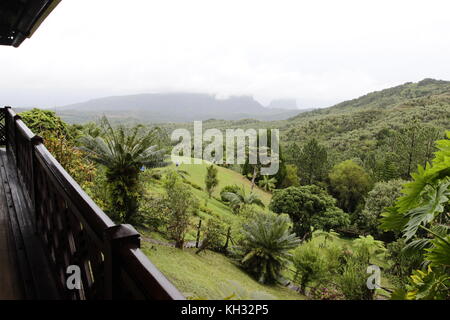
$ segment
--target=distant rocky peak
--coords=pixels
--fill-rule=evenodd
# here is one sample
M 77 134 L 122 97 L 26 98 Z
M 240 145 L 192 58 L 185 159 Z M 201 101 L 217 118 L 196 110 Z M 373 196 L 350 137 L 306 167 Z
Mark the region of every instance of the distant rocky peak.
M 273 99 L 267 107 L 273 109 L 279 109 L 294 110 L 298 109 L 296 99 L 275 99 L 274 101 Z

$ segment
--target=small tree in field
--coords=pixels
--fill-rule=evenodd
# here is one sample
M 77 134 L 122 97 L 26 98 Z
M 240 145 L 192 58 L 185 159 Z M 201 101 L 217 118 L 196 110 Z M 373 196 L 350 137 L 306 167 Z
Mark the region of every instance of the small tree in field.
M 166 194 L 165 195 L 165 203 L 170 214 L 168 230 L 171 237 L 175 242 L 175 247 L 182 249 L 184 245 L 185 237 L 189 224 L 189 219 L 193 212 L 198 206 L 198 202 L 191 192 L 182 181 L 179 175 L 173 171 L 169 171 L 163 182 Z
M 205 179 L 206 190 L 208 194 L 208 195 L 210 199 L 214 190 L 217 186 L 219 182 L 217 176 L 218 171 L 216 167 L 215 166 L 211 164 L 211 165 L 207 167 L 207 171 Z
M 207 223 L 207 225 L 204 231 L 204 235 L 203 240 L 200 246 L 196 252 L 196 255 L 205 250 L 209 249 L 217 252 L 222 251 L 225 243 L 226 230 L 226 226 L 219 219 L 215 218 L 210 218 Z
M 371 188 L 371 181 L 369 176 L 363 168 L 352 160 L 346 160 L 334 166 L 329 175 L 330 185 L 332 193 L 338 200 L 338 206 L 350 214 L 354 213 L 363 202 L 364 197 Z
M 326 148 L 318 143 L 316 139 L 311 139 L 305 144 L 296 158 L 296 162 L 302 182 L 306 185 L 315 184 L 323 179 L 326 171 L 327 163 L 327 152 Z
M 382 230 L 378 228 L 381 213 L 384 212 L 385 208 L 390 207 L 394 204 L 396 199 L 401 195 L 401 191 L 406 181 L 400 180 L 392 180 L 387 182 L 379 182 L 375 184 L 373 189 L 370 191 L 365 199 L 365 206 L 358 218 L 358 224 L 360 228 L 368 234 L 379 237 L 383 234 Z

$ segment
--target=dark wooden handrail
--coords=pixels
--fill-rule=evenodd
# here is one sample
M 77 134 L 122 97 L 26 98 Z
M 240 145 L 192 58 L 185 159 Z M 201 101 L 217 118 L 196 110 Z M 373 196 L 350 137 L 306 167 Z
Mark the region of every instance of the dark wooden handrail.
M 24 190 L 28 197 L 28 205 L 33 215 L 36 230 L 41 238 L 55 279 L 62 298 L 71 299 L 185 299 L 182 295 L 148 259 L 140 249 L 140 235 L 131 225 L 116 225 L 93 201 L 57 161 L 46 148 L 41 137 L 35 135 L 10 107 L 0 109 L 0 120 L 4 118 L 5 126 L 4 130 L 0 130 L 0 141 L 5 140 L 8 157 L 15 165 Z M 79 266 L 81 273 L 81 289 L 69 289 L 66 284 L 68 266 Z

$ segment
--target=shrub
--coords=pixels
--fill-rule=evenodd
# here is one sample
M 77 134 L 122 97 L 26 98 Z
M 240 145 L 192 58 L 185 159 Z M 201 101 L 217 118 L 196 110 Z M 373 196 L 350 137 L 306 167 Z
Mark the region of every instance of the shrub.
M 327 235 L 334 237 L 333 233 L 328 234 L 322 231 L 322 235 L 325 235 L 324 240 L 325 241 L 319 242 L 317 238 L 303 244 L 294 251 L 293 258 L 293 262 L 297 273 L 295 280 L 300 286 L 301 290 L 305 293 L 307 287 L 309 286 L 313 289 L 325 286 L 330 286 L 330 282 L 337 273 L 344 253 L 342 248 L 332 242 L 327 243 Z
M 403 287 L 408 283 L 407 278 L 415 269 L 420 269 L 421 264 L 424 258 L 421 251 L 411 250 L 405 250 L 406 244 L 405 239 L 401 238 L 394 242 L 387 244 L 387 258 L 391 263 L 387 271 L 394 276 L 398 286 Z
M 321 248 L 316 247 L 313 243 L 309 242 L 300 246 L 294 251 L 293 260 L 294 265 L 296 269 L 295 281 L 300 285 L 300 289 L 302 293 L 305 293 L 307 285 L 314 281 L 320 281 L 324 279 L 327 272 L 327 262 L 321 251 Z
M 230 192 L 231 193 L 237 193 L 240 189 L 240 187 L 236 185 L 228 185 L 224 187 L 223 187 L 220 192 L 221 200 L 224 202 L 229 202 L 229 201 L 225 196 L 224 198 L 224 193 Z
M 354 255 L 350 255 L 343 266 L 341 274 L 336 278 L 337 286 L 347 300 L 372 300 L 374 295 L 374 290 L 370 290 L 367 286 L 367 264 L 363 262 Z
M 169 219 L 170 212 L 167 206 L 164 198 L 158 195 L 152 194 L 146 194 L 140 204 L 140 213 L 137 217 L 138 219 L 136 223 L 144 226 L 150 229 L 157 231 L 162 227 L 167 226 Z
M 202 244 L 196 252 L 197 254 L 206 249 L 208 249 L 219 252 L 223 250 L 226 238 L 226 231 L 227 227 L 217 218 L 210 218 L 207 222 L 206 227 L 203 228 L 203 237 Z

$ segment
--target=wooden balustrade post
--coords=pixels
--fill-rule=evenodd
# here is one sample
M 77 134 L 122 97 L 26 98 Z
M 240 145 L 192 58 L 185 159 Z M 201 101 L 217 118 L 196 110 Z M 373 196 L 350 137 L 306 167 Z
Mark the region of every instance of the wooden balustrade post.
M 105 289 L 104 297 L 106 300 L 119 299 L 121 290 L 120 285 L 120 267 L 121 263 L 120 258 L 120 248 L 140 248 L 140 235 L 130 224 L 122 224 L 110 227 L 105 230 L 104 235 L 105 246 L 104 259 L 105 273 L 104 271 L 105 281 L 104 285 Z
M 19 115 L 15 114 L 12 120 L 12 122 L 14 133 L 14 140 L 15 150 L 14 154 L 16 165 L 16 169 L 20 168 L 20 162 L 18 154 L 19 150 L 18 151 L 19 147 L 18 139 L 19 135 L 17 131 L 17 128 L 16 121 L 21 119 L 21 117 Z
M 10 106 L 6 106 L 4 107 L 5 119 L 5 127 L 6 133 L 5 131 L 6 139 L 6 150 L 9 151 L 10 151 L 11 146 L 10 141 L 11 137 L 9 136 L 10 130 L 9 126 L 11 125 L 11 124 L 8 117 L 9 115 L 8 109 L 12 109 L 11 108 Z
M 38 233 L 38 216 L 37 212 L 40 205 L 37 195 L 39 191 L 38 181 L 37 174 L 38 171 L 37 166 L 38 165 L 36 157 L 36 151 L 35 147 L 40 144 L 45 143 L 42 137 L 36 135 L 31 138 L 31 163 L 32 185 L 33 183 L 32 190 L 32 194 L 30 195 L 32 203 L 33 208 L 34 220 L 34 224 L 35 232 Z

